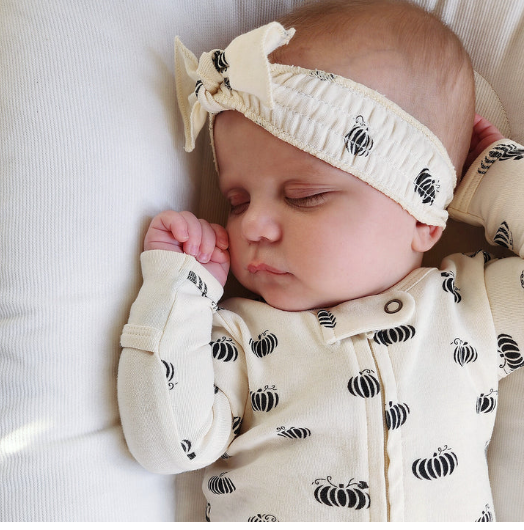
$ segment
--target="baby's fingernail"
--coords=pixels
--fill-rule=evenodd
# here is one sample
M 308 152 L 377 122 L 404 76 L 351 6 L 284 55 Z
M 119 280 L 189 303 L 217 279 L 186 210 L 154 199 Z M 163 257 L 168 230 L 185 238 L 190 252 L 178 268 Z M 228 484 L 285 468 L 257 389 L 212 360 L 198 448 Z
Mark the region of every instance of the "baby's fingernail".
M 194 245 L 190 245 L 188 248 L 187 253 L 195 257 L 199 254 L 199 247 Z
M 209 262 L 210 256 L 207 254 L 199 254 L 198 259 L 198 261 L 202 263 L 206 263 Z

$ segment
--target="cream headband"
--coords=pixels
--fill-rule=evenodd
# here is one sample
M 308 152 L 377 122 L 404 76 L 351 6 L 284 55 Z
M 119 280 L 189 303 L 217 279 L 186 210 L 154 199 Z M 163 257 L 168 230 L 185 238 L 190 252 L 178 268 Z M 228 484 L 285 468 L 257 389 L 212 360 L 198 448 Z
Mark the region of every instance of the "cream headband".
M 209 116 L 227 110 L 236 110 L 280 139 L 330 164 L 359 178 L 397 202 L 421 223 L 444 227 L 447 219 L 446 207 L 451 202 L 456 181 L 456 172 L 444 146 L 431 131 L 395 104 L 375 91 L 338 75 L 292 66 L 268 63 L 267 55 L 291 40 L 295 30 L 286 31 L 277 21 L 235 38 L 225 50 L 215 50 L 201 55 L 200 62 L 177 38 L 175 43 L 177 96 L 184 122 L 187 152 L 193 150 L 196 138 Z

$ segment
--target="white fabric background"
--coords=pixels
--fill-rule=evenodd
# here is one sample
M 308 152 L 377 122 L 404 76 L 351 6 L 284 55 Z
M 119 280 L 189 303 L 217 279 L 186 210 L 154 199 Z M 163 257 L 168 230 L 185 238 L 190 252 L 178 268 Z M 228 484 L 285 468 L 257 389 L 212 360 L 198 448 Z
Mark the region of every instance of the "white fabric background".
M 212 190 L 213 168 L 206 140 L 200 140 L 197 151 L 188 156 L 182 151 L 183 138 L 173 90 L 173 39 L 177 33 L 194 53 L 226 45 L 235 35 L 271 20 L 303 0 L 153 0 L 45 0 L 0 0 L 0 521 L 173 521 L 175 495 L 174 478 L 149 474 L 138 466 L 127 451 L 120 427 L 116 399 L 116 375 L 120 332 L 140 285 L 139 256 L 143 234 L 152 216 L 165 208 L 196 209 L 214 220 L 224 214 Z M 524 115 L 521 92 L 524 80 L 524 0 L 419 0 L 425 6 L 434 10 L 460 34 L 478 70 L 493 86 L 505 107 L 514 139 L 524 142 Z M 521 400 L 524 372 L 505 381 L 500 396 L 500 413 L 490 455 L 498 517 L 503 520 L 524 520 L 524 449 L 524 406 Z M 192 490 L 179 489 L 179 501 Z M 457 229 L 463 241 L 470 234 Z

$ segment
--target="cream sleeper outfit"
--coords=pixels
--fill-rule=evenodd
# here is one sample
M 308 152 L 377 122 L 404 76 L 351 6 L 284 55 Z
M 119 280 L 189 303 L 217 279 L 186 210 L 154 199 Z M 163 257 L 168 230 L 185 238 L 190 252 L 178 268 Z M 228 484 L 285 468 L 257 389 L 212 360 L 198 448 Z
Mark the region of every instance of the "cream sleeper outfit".
M 148 251 L 141 256 L 144 282 L 122 336 L 123 351 L 119 371 L 119 402 L 126 439 L 134 456 L 145 468 L 158 473 L 178 473 L 207 466 L 203 486 L 210 521 L 470 521 L 495 519 L 485 455 L 495 420 L 498 380 L 523 364 L 524 326 L 524 263 L 521 258 L 492 259 L 485 252 L 447 257 L 440 269 L 420 268 L 385 293 L 343 303 L 335 307 L 301 312 L 284 312 L 257 301 L 234 298 L 217 306 L 223 288 L 192 256 L 164 251 Z M 519 197 L 524 197 L 524 149 L 504 140 L 483 153 L 463 181 L 449 210 L 455 218 L 486 226 L 487 239 L 509 247 L 524 258 L 524 220 Z

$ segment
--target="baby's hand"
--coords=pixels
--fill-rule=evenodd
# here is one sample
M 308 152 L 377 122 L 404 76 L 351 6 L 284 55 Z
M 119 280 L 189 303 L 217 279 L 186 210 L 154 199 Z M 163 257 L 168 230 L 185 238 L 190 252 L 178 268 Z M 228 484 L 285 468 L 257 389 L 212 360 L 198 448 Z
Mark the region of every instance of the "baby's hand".
M 504 138 L 500 131 L 486 119 L 476 113 L 475 117 L 471 141 L 470 147 L 464 168 L 466 171 L 479 155 L 488 147 L 495 142 Z
M 224 286 L 228 275 L 230 263 L 228 248 L 228 236 L 226 231 L 221 225 L 211 224 L 189 212 L 164 211 L 153 219 L 146 234 L 144 242 L 144 250 L 168 250 L 192 255 Z

